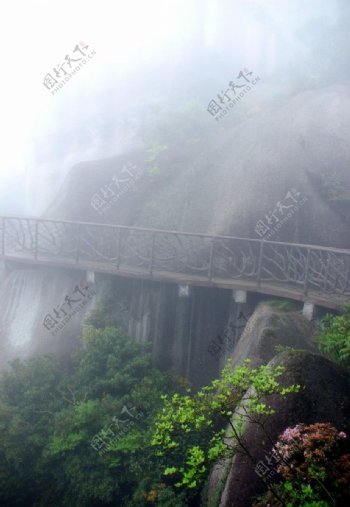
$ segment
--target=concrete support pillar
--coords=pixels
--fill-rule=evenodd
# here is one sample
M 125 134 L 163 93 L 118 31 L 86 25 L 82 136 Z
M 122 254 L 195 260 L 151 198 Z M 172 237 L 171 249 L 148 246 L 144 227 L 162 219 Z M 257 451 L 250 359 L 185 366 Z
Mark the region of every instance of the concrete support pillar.
M 175 338 L 173 352 L 174 363 L 177 371 L 182 375 L 190 379 L 191 372 L 190 368 L 194 352 L 193 348 L 194 344 L 193 327 L 194 298 L 195 292 L 192 293 L 190 285 L 178 285 L 177 298 L 175 305 L 176 312 L 174 317 L 174 336 Z
M 0 260 L 0 283 L 2 283 L 6 276 L 7 271 L 6 266 L 6 264 L 4 260 Z
M 193 310 L 192 298 L 188 296 L 181 296 L 177 303 L 176 314 L 176 334 L 181 336 L 182 342 L 179 351 L 181 351 L 181 370 L 186 378 L 190 378 L 191 372 L 191 359 L 193 362 L 194 346 L 194 341 L 195 339 L 193 327 Z
M 93 271 L 86 271 L 86 279 L 87 283 L 94 284 L 95 284 L 95 272 Z
M 247 299 L 247 291 L 241 290 L 233 290 L 233 298 L 236 303 L 246 303 Z
M 186 284 L 187 285 L 179 285 L 178 288 L 178 297 L 190 297 L 191 289 L 190 285 Z
M 310 321 L 313 319 L 315 310 L 315 305 L 312 303 L 308 302 L 304 302 L 304 304 L 302 312 L 303 316 L 309 320 Z

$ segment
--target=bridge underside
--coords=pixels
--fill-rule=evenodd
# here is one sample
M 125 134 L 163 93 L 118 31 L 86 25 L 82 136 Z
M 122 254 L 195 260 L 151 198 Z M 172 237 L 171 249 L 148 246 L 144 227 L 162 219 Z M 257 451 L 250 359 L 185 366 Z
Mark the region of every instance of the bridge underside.
M 152 270 L 141 268 L 126 266 L 114 266 L 109 263 L 80 261 L 75 263 L 68 259 L 67 261 L 49 258 L 42 258 L 35 260 L 25 258 L 21 256 L 1 256 L 2 260 L 6 263 L 10 263 L 41 266 L 88 271 L 113 275 L 123 277 L 142 279 L 186 285 L 213 287 L 231 290 L 241 290 L 271 295 L 303 302 L 308 302 L 315 305 L 335 310 L 340 310 L 343 305 L 350 302 L 349 295 L 329 292 L 327 293 L 309 289 L 306 294 L 304 284 L 296 285 L 288 285 L 284 282 L 267 282 L 262 280 L 258 284 L 256 280 L 230 279 L 214 277 L 209 279 L 205 276 L 183 273 L 174 273 L 166 271 Z

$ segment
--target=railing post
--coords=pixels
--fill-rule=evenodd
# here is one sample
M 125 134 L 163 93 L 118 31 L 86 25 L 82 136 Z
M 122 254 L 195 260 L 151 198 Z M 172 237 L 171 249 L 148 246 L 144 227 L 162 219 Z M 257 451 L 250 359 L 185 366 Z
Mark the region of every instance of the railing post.
M 117 229 L 117 249 L 116 264 L 117 270 L 119 270 L 121 253 L 121 229 L 119 226 Z
M 331 254 L 327 253 L 327 260 L 325 274 L 325 278 L 323 288 L 323 292 L 327 292 L 328 278 L 329 269 L 330 259 L 330 255 Z
M 213 261 L 214 249 L 215 241 L 216 240 L 212 239 L 210 249 L 210 256 L 208 270 L 208 279 L 211 280 L 212 276 Z
M 258 261 L 257 274 L 257 285 L 260 286 L 261 282 L 261 272 L 263 256 L 263 251 L 264 249 L 265 239 L 261 240 L 260 245 Z
M 35 234 L 34 239 L 34 259 L 37 260 L 38 258 L 38 225 L 39 223 L 37 219 L 35 222 Z
M 3 216 L 2 221 L 2 250 L 1 248 L 2 253 L 2 257 L 6 256 L 5 255 L 5 226 L 6 220 Z
M 155 238 L 155 232 L 153 232 L 152 235 L 152 243 L 151 250 L 150 267 L 150 274 L 152 275 L 153 270 L 154 256 Z
M 309 273 L 310 255 L 310 250 L 308 247 L 307 252 L 306 265 L 305 270 L 304 289 L 304 295 L 307 295 L 308 289 L 308 277 Z

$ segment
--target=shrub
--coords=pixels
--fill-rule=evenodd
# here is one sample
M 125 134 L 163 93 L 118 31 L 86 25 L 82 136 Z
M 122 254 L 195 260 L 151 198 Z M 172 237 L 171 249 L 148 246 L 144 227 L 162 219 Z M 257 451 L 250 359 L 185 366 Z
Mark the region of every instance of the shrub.
M 350 448 L 348 436 L 343 431 L 339 431 L 329 423 L 317 423 L 309 425 L 299 424 L 292 428 L 287 428 L 280 436 L 272 452 L 279 457 L 280 463 L 277 470 L 284 480 L 273 487 L 273 492 L 269 491 L 255 503 L 254 507 L 269 505 L 274 506 L 283 504 L 289 507 L 321 507 L 331 505 L 345 505 L 350 496 Z
M 322 351 L 330 356 L 334 360 L 348 368 L 350 367 L 350 305 L 345 305 L 341 315 L 333 316 L 335 315 L 326 315 L 322 321 L 324 329 L 318 340 L 319 346 Z

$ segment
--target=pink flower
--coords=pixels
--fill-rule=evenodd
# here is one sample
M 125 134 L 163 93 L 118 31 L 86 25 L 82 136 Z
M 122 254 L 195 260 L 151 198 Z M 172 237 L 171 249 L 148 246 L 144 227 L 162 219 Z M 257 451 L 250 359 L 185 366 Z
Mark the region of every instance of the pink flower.
M 345 432 L 341 431 L 340 433 L 339 431 L 339 437 L 343 439 L 347 438 L 347 436 Z
M 293 437 L 299 436 L 300 430 L 301 429 L 297 426 L 294 428 L 288 428 L 284 431 L 282 435 L 282 439 L 288 440 L 292 440 L 295 438 Z

